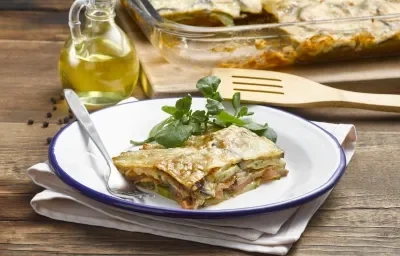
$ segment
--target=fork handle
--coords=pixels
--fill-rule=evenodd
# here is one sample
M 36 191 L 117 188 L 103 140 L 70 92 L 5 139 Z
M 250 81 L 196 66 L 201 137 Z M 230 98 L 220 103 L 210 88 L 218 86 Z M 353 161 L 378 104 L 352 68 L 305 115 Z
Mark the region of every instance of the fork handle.
M 95 127 L 94 123 L 93 123 L 87 110 L 81 102 L 79 98 L 73 90 L 69 89 L 64 89 L 64 93 L 67 103 L 71 109 L 75 116 L 78 121 L 81 125 L 86 131 L 88 135 L 99 150 L 105 159 L 108 165 L 112 164 L 112 161 Z
M 380 94 L 376 94 L 355 92 L 349 91 L 339 90 L 334 100 L 326 102 L 328 106 L 336 107 L 355 108 L 373 110 L 379 111 L 394 112 L 400 113 L 400 95 Z

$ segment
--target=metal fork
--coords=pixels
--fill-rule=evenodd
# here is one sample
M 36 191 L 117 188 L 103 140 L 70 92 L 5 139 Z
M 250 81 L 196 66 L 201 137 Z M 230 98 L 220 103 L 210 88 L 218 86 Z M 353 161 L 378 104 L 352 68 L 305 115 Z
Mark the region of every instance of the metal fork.
M 64 89 L 64 95 L 67 102 L 71 110 L 74 114 L 76 118 L 81 125 L 82 126 L 105 159 L 108 166 L 108 173 L 105 173 L 105 178 L 106 188 L 110 194 L 124 199 L 141 198 L 148 196 L 152 197 L 153 195 L 140 190 L 136 186 L 132 186 L 129 191 L 115 191 L 110 188 L 109 182 L 112 170 L 118 172 L 101 139 L 93 123 L 87 110 L 81 102 L 79 98 L 73 90 L 69 89 Z

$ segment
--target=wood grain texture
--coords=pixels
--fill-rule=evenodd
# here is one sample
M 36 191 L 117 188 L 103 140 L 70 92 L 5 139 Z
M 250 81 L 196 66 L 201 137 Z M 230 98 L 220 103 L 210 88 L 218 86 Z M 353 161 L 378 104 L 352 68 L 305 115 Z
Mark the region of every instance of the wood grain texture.
M 58 118 L 66 115 L 67 111 L 64 101 L 59 101 L 57 110 L 49 120 L 50 126 L 45 129 L 41 127 L 41 122 L 46 120 L 45 113 L 51 111 L 50 97 L 57 97 L 61 91 L 57 71 L 58 55 L 64 40 L 68 35 L 68 28 L 62 24 L 72 0 L 10 0 L 0 2 L 0 64 L 0 248 L 0 255 L 14 256 L 87 255 L 153 255 L 236 256 L 259 255 L 224 248 L 156 236 L 149 234 L 133 233 L 57 221 L 49 219 L 34 213 L 29 203 L 33 196 L 43 189 L 30 181 L 26 174 L 26 169 L 35 163 L 46 160 L 47 154 L 46 138 L 54 135 L 60 127 L 56 123 Z M 309 119 L 330 122 L 355 123 L 358 130 L 359 143 L 356 153 L 345 174 L 328 199 L 314 216 L 301 238 L 290 251 L 289 256 L 350 255 L 363 256 L 400 255 L 400 189 L 398 185 L 400 178 L 398 153 L 400 149 L 400 115 L 396 114 L 344 109 L 288 109 L 293 112 Z M 396 92 L 399 86 L 398 82 L 393 82 L 390 86 L 354 84 L 345 88 L 363 91 Z M 145 97 L 139 87 L 133 96 L 140 98 Z M 31 127 L 25 123 L 29 117 L 37 121 Z
M 62 253 L 76 255 L 177 255 L 192 255 L 196 256 L 215 255 L 231 255 L 240 256 L 249 254 L 234 251 L 217 247 L 190 242 L 183 242 L 179 240 L 165 238 L 148 234 L 132 233 L 109 229 L 52 221 L 46 221 L 45 223 L 23 222 L 1 222 L 4 229 L 0 230 L 0 241 L 9 241 L 9 245 L 0 243 L 0 251 L 3 250 L 4 252 L 15 251 L 22 253 L 21 255 L 30 255 L 30 251 L 40 252 L 44 255 L 53 255 L 57 253 Z M 12 228 L 15 231 L 11 233 L 4 231 Z M 43 239 L 43 234 L 46 234 L 46 239 Z M 57 225 L 58 229 L 54 228 Z
M 258 254 L 250 253 L 197 243 L 165 238 L 148 234 L 132 233 L 110 229 L 60 222 L 48 220 L 34 222 L 30 221 L 8 222 L 2 222 L 3 228 L 0 232 L 0 241 L 7 241 L 0 244 L 0 250 L 9 255 L 18 251 L 22 255 L 29 255 L 40 252 L 44 255 L 64 254 L 69 255 L 190 255 L 198 256 L 219 255 L 232 255 L 236 256 L 249 255 L 260 255 Z M 318 227 L 310 226 L 300 241 L 293 248 L 290 255 L 395 255 L 400 252 L 398 245 L 399 237 L 398 230 L 391 228 L 359 228 L 351 226 L 347 227 Z M 45 233 L 47 239 L 42 239 Z
M 0 29 L 1 27 L 0 39 L 13 40 L 31 40 L 64 41 L 68 36 L 69 31 L 68 22 L 68 11 L 53 12 L 39 11 L 0 11 Z M 42 29 L 44 25 L 47 29 Z
M 0 1 L 0 10 L 6 10 L 4 11 L 14 10 L 23 11 L 40 10 L 44 10 L 50 12 L 64 11 L 68 11 L 74 1 L 75 0 L 2 0 L 4 1 Z
M 19 194 L 31 194 L 39 191 L 38 187 L 33 184 L 27 176 L 26 171 L 32 164 L 45 161 L 47 158 L 47 151 L 48 147 L 46 143 L 46 138 L 51 137 L 59 130 L 59 126 L 55 124 L 50 124 L 49 128 L 42 128 L 40 123 L 29 126 L 24 123 L 12 123 L 0 122 L 0 136 L 1 140 L 0 147 L 0 164 L 1 168 L 0 191 L 0 195 L 4 195 L 5 198 L 10 194 L 16 195 Z M 5 208 L 1 208 L 4 215 Z M 13 208 L 10 205 L 8 209 Z

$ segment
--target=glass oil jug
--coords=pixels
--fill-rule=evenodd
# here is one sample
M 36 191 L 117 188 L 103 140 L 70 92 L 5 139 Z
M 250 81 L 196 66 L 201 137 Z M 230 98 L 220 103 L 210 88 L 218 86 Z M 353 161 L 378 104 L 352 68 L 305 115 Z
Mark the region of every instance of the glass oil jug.
M 139 63 L 134 46 L 127 36 L 118 26 L 114 21 L 116 0 L 75 0 L 70 10 L 69 17 L 69 24 L 71 34 L 61 51 L 59 62 L 59 74 L 61 78 L 62 87 L 74 90 L 86 106 L 96 108 L 114 104 L 130 96 L 135 88 L 139 77 Z M 80 12 L 86 6 L 85 16 L 86 18 L 81 26 L 79 19 Z

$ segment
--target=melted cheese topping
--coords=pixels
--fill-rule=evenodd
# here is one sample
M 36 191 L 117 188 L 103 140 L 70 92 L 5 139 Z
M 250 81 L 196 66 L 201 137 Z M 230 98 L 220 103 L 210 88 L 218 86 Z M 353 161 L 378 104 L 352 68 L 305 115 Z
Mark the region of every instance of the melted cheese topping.
M 235 18 L 240 17 L 240 4 L 238 0 L 150 0 L 151 3 L 156 10 L 163 16 L 176 15 L 188 14 L 198 12 L 221 12 L 229 15 Z
M 186 144 L 183 148 L 154 149 L 142 150 L 131 152 L 124 152 L 120 156 L 113 158 L 114 163 L 121 172 L 126 173 L 139 171 L 142 175 L 149 171 L 148 175 L 156 178 L 156 169 L 160 170 L 168 174 L 184 186 L 190 189 L 194 184 L 202 179 L 212 171 L 222 168 L 231 166 L 239 162 L 258 159 L 268 159 L 281 158 L 284 152 L 276 146 L 273 142 L 264 137 L 261 137 L 246 129 L 235 126 L 231 126 L 216 132 L 202 136 L 193 136 Z M 201 142 L 197 144 L 197 140 Z
M 263 0 L 263 6 L 266 11 L 272 14 L 279 23 L 294 22 L 331 20 L 345 18 L 363 17 L 392 14 L 400 13 L 400 1 L 382 0 Z M 300 26 L 290 26 L 281 28 L 291 35 L 294 40 L 300 43 L 315 36 L 330 36 L 336 42 L 328 46 L 332 48 L 345 45 L 354 47 L 356 46 L 355 37 L 361 34 L 369 33 L 374 37 L 373 42 L 377 44 L 388 39 L 398 33 L 399 29 L 399 22 L 394 22 L 389 24 L 383 20 L 369 20 L 354 22 L 330 22 Z M 325 52 L 331 49 L 324 49 Z
M 262 11 L 262 5 L 261 0 L 240 0 L 240 4 L 241 10 L 242 12 L 255 13 L 261 13 Z
M 228 150 L 234 154 L 240 156 L 242 160 L 252 160 L 262 158 L 278 158 L 283 157 L 283 151 L 276 146 L 277 145 L 265 137 L 259 136 L 245 128 L 234 126 L 236 125 L 232 125 L 227 128 L 218 131 L 198 138 L 198 140 L 203 141 L 204 144 L 199 146 L 192 140 L 188 140 L 186 144 L 188 146 L 196 145 L 200 148 L 210 148 L 215 147 Z

